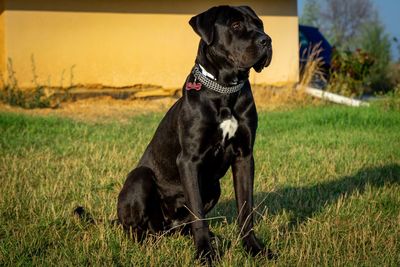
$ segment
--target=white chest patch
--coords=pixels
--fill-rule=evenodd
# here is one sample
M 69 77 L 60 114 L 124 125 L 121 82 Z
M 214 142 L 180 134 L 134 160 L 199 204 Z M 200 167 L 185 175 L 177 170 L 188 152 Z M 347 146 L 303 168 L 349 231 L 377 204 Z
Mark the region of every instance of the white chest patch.
M 222 130 L 222 136 L 223 140 L 228 140 L 234 136 L 236 131 L 237 131 L 238 126 L 238 122 L 234 116 L 233 116 L 229 119 L 225 120 L 220 123 L 220 127 Z

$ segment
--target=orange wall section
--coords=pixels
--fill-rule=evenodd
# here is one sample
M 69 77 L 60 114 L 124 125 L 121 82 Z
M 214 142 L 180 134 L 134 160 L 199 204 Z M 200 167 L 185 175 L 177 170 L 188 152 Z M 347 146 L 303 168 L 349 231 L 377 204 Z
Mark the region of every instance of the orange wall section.
M 20 87 L 34 87 L 33 77 L 35 72 L 38 84 L 45 85 L 66 87 L 76 84 L 98 84 L 110 86 L 127 86 L 137 84 L 152 84 L 167 87 L 181 87 L 194 62 L 198 46 L 199 38 L 192 30 L 188 22 L 192 16 L 212 6 L 222 4 L 222 1 L 207 1 L 191 0 L 187 1 L 91 0 L 74 1 L 64 0 L 0 0 L 5 3 L 0 19 L 0 59 L 3 65 L 1 72 L 6 78 L 4 67 L 8 58 L 12 60 L 13 68 Z M 264 22 L 266 32 L 272 37 L 274 54 L 271 66 L 259 74 L 251 73 L 251 83 L 273 83 L 296 82 L 298 78 L 298 31 L 297 4 L 295 0 L 274 0 L 254 1 L 230 1 L 231 6 L 239 3 L 249 5 L 258 13 Z

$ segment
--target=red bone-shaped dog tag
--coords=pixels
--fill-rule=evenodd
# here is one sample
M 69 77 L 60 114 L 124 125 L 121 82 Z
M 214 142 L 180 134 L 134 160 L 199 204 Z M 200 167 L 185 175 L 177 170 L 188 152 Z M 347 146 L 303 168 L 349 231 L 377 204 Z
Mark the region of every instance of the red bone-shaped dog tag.
M 199 91 L 201 89 L 202 85 L 201 83 L 191 82 L 187 82 L 186 85 L 185 89 L 188 90 L 195 89 L 193 90 Z

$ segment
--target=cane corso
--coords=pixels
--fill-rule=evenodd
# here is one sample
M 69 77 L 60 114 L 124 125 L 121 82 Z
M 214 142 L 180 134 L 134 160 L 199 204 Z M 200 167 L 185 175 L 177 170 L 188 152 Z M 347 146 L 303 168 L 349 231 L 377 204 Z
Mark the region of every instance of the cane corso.
M 129 174 L 118 198 L 118 218 L 124 229 L 140 237 L 146 232 L 155 233 L 174 229 L 181 225 L 187 225 L 193 236 L 198 258 L 212 260 L 214 253 L 210 240 L 210 233 L 205 215 L 216 205 L 221 193 L 220 180 L 231 166 L 238 213 L 238 223 L 245 250 L 254 255 L 263 251 L 263 246 L 257 239 L 253 231 L 253 191 L 254 169 L 253 147 L 255 140 L 257 125 L 257 112 L 248 78 L 251 67 L 259 72 L 271 62 L 272 53 L 271 38 L 264 32 L 263 23 L 253 10 L 246 6 L 217 6 L 191 18 L 189 23 L 193 29 L 201 38 L 194 67 L 186 79 L 182 92 L 182 96 L 170 109 L 160 123 L 153 137 L 138 164 Z

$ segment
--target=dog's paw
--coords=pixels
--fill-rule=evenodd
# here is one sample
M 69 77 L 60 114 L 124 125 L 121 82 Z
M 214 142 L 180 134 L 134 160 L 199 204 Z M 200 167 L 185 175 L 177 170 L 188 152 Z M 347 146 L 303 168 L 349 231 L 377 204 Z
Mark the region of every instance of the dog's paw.
M 277 258 L 277 254 L 275 254 L 272 250 L 265 246 L 256 238 L 254 234 L 249 236 L 243 240 L 243 244 L 245 251 L 253 256 L 260 256 L 267 257 L 268 260 L 274 260 Z
M 213 266 L 213 264 L 216 260 L 216 255 L 215 251 L 211 245 L 212 244 L 207 244 L 207 245 L 200 247 L 202 248 L 197 248 L 196 257 L 200 262 L 201 265 L 204 266 Z
M 261 253 L 263 255 L 269 260 L 277 260 L 277 259 L 279 255 L 277 253 L 266 247 L 265 247 Z
M 89 224 L 95 224 L 96 222 L 93 218 L 91 214 L 86 211 L 82 206 L 78 206 L 73 210 L 73 214 L 82 221 Z
M 215 233 L 210 232 L 210 241 L 217 254 L 217 257 L 221 258 L 229 249 L 231 246 L 231 240 L 225 238 L 219 235 L 213 234 Z

